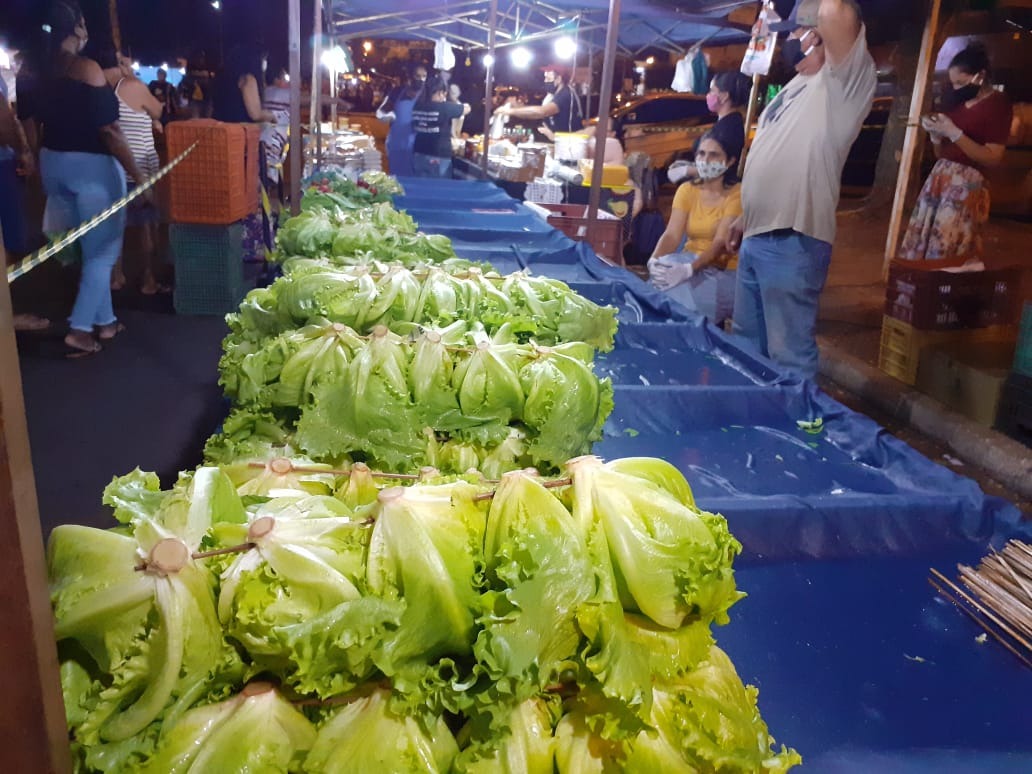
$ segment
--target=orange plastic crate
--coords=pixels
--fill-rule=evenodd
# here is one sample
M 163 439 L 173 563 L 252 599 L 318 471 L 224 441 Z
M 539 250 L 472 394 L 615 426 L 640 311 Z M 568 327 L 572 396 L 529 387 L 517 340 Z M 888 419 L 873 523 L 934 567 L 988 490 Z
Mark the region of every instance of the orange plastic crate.
M 196 142 L 198 147 L 169 174 L 169 208 L 171 221 L 181 223 L 228 225 L 248 216 L 258 209 L 258 170 L 260 125 L 222 123 L 206 118 L 169 123 L 166 129 L 169 158 L 174 158 Z

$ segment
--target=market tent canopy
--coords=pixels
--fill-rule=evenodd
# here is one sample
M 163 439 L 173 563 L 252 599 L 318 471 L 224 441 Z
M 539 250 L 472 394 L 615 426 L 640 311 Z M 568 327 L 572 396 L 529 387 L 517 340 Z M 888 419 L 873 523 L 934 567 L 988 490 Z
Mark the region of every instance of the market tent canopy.
M 407 0 L 403 3 L 385 3 L 381 0 L 331 0 L 333 33 L 344 38 L 368 37 L 436 40 L 443 36 L 455 46 L 475 49 L 488 47 L 490 0 Z M 632 57 L 650 47 L 682 54 L 690 45 L 704 41 L 715 43 L 741 42 L 747 38 L 756 5 L 752 0 L 686 0 L 676 3 L 671 0 L 623 0 L 619 31 L 619 53 Z M 586 46 L 600 48 L 605 35 L 609 0 L 552 0 L 545 2 L 530 0 L 499 0 L 498 7 L 495 45 L 499 47 L 549 38 L 561 34 L 576 36 Z

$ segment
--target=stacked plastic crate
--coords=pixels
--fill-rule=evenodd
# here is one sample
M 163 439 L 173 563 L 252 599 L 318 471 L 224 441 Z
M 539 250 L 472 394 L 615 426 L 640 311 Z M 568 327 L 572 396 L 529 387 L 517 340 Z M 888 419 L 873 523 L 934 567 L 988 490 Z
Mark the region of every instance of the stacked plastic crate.
M 174 303 L 177 312 L 183 314 L 224 314 L 234 310 L 248 290 L 243 263 L 244 228 L 241 220 L 256 212 L 258 204 L 258 163 L 260 127 L 256 125 L 231 124 L 202 119 L 170 123 L 166 130 L 170 156 L 176 156 L 196 142 L 195 150 L 170 174 L 170 243 L 175 262 L 176 276 Z
M 905 383 L 912 385 L 981 424 L 992 427 L 997 415 L 997 406 L 1013 353 L 1015 333 L 1014 324 L 1021 283 L 1021 270 L 1011 268 L 972 272 L 935 270 L 911 262 L 894 262 L 890 268 L 879 358 L 880 369 Z
M 1003 388 L 997 420 L 997 428 L 1032 447 L 1032 300 L 1025 300 L 1012 368 Z

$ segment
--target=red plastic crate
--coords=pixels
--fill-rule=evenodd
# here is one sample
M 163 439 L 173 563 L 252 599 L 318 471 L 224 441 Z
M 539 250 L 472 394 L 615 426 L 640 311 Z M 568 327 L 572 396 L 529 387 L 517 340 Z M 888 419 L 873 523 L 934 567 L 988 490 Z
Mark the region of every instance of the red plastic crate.
M 258 174 L 260 125 L 223 123 L 208 119 L 170 122 L 166 129 L 169 158 L 174 158 L 196 142 L 197 146 L 169 175 L 169 204 L 171 221 L 181 223 L 227 225 L 238 221 L 256 211 L 258 204 Z
M 589 243 L 596 254 L 618 265 L 623 265 L 623 222 L 618 219 L 599 219 L 589 231 L 587 216 L 588 205 L 580 204 L 560 204 L 544 203 L 540 205 L 556 214 L 548 216 L 548 223 L 572 239 Z
M 1020 296 L 1021 268 L 1010 268 L 972 272 L 949 272 L 930 268 L 925 264 L 895 260 L 891 265 L 886 290 L 885 314 L 918 329 L 927 331 L 968 329 L 1011 324 L 1015 320 Z

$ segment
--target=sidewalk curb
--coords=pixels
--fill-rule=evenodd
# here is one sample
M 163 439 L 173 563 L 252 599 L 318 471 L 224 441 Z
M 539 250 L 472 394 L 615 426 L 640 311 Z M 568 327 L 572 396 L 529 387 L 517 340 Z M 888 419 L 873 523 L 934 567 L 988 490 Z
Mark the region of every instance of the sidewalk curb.
M 945 406 L 939 402 L 896 380 L 818 336 L 820 347 L 820 374 L 875 405 L 896 419 L 906 422 L 916 429 L 946 445 L 965 463 L 981 468 L 1002 485 L 1026 498 L 1032 498 L 1032 449 L 1002 434 L 978 424 Z

